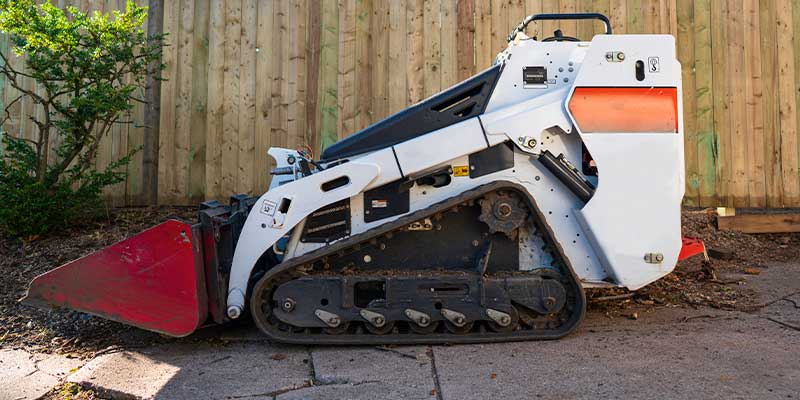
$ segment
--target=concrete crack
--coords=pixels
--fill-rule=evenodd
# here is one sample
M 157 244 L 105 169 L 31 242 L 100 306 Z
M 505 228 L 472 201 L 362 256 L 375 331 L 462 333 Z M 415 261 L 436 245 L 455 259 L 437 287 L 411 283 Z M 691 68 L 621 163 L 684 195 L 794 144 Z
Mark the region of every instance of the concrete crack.
M 788 298 L 789 296 L 786 297 L 781 299 L 782 300 L 789 302 L 793 304 L 794 308 L 799 309 L 800 309 L 800 306 L 796 301 L 789 298 Z
M 432 347 L 428 346 L 427 352 L 429 357 L 431 361 L 431 370 L 432 376 L 434 383 L 434 387 L 436 398 L 438 400 L 443 400 L 443 396 L 435 360 L 434 352 Z
M 303 384 L 280 389 L 269 392 L 241 395 L 230 396 L 231 399 L 240 399 L 264 397 L 269 397 L 274 398 L 283 394 L 291 392 L 319 386 L 332 386 L 347 385 L 356 386 L 373 383 L 381 383 L 381 380 L 369 380 L 352 383 L 346 381 L 338 381 L 334 383 L 328 383 L 316 381 L 307 381 Z
M 767 320 L 771 321 L 788 328 L 798 331 L 800 331 L 800 327 L 781 321 L 770 317 L 766 317 Z
M 417 357 L 402 352 L 385 346 L 378 346 L 374 348 L 377 350 L 391 353 L 396 354 L 403 357 L 412 359 L 417 360 Z
M 308 362 L 310 375 L 310 382 L 314 383 L 317 381 L 315 368 L 313 358 L 313 353 L 311 347 L 307 347 L 308 358 Z

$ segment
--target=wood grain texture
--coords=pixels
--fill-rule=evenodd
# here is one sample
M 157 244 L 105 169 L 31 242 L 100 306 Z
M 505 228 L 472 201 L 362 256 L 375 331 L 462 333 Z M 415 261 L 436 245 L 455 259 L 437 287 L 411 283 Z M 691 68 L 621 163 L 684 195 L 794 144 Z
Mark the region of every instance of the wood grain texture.
M 781 170 L 783 185 L 783 202 L 785 206 L 800 204 L 800 181 L 798 175 L 798 160 L 797 115 L 795 91 L 795 65 L 793 21 L 793 3 L 789 0 L 776 0 L 777 7 L 778 79 L 778 99 L 780 128 Z
M 775 21 L 777 20 L 777 9 L 762 1 L 759 6 L 760 26 L 760 34 L 761 38 L 760 45 L 762 72 L 762 80 L 765 93 L 771 94 L 762 98 L 764 116 L 765 172 L 766 203 L 768 207 L 783 207 L 783 187 L 780 156 L 781 142 L 781 130 L 779 120 L 779 110 L 777 98 L 774 94 L 778 93 L 777 28 Z
M 800 141 L 798 137 L 800 94 L 800 3 L 793 0 L 325 0 L 179 0 L 163 3 L 163 16 L 154 8 L 158 28 L 170 35 L 163 56 L 166 68 L 159 86 L 158 107 L 136 106 L 130 116 L 134 124 L 114 127 L 102 143 L 96 166 L 102 167 L 153 139 L 153 128 L 159 131 L 157 149 L 134 156 L 127 181 L 105 191 L 112 205 L 147 204 L 152 182 L 157 180 L 158 202 L 190 205 L 204 199 L 224 199 L 234 192 L 261 193 L 266 189 L 273 160 L 265 155 L 267 147 L 311 147 L 317 153 L 325 146 L 488 67 L 506 44 L 506 34 L 528 14 L 564 12 L 600 12 L 608 15 L 615 33 L 662 33 L 676 35 L 678 56 L 682 65 L 686 174 L 686 204 L 703 206 L 800 207 Z M 557 29 L 586 40 L 601 32 L 601 23 L 586 21 L 532 23 L 525 33 L 543 39 Z M 31 139 L 36 133 L 27 115 L 42 115 L 37 106 L 26 99 L 11 106 L 12 117 L 3 126 L 2 131 Z M 108 12 L 123 7 L 125 0 L 59 0 L 56 5 L 76 4 L 82 10 Z M 0 103 L 9 105 L 17 93 L 1 81 Z M 158 159 L 157 177 L 148 177 L 156 164 L 151 153 Z M 13 56 L 11 62 L 20 68 L 25 61 Z
M 475 66 L 475 21 L 474 17 L 475 9 L 475 0 L 458 0 L 457 5 L 457 36 L 456 40 L 457 52 L 457 64 L 458 72 L 457 81 L 465 80 L 477 72 Z
M 319 109 L 319 134 L 320 140 L 319 149 L 323 150 L 338 140 L 338 89 L 339 71 L 338 67 L 339 57 L 338 53 L 339 47 L 339 10 L 336 0 L 324 0 L 322 4 L 322 11 L 320 23 L 322 28 L 320 43 L 320 60 Z
M 687 185 L 684 200 L 686 204 L 695 206 L 699 204 L 699 182 L 697 148 L 698 136 L 695 115 L 697 107 L 696 70 L 694 62 L 695 58 L 694 37 L 694 8 L 691 0 L 680 0 L 678 19 L 678 35 L 677 40 L 691 45 L 682 46 L 677 49 L 678 59 L 681 64 L 682 70 L 684 130 L 685 165 Z
M 714 129 L 714 94 L 713 89 L 714 77 L 712 71 L 712 46 L 710 0 L 695 0 L 693 6 L 693 42 L 694 51 L 695 97 L 696 98 L 694 115 L 689 117 L 695 120 L 697 152 L 698 194 L 698 205 L 716 204 L 716 133 Z
M 795 213 L 793 214 L 741 214 L 717 218 L 718 229 L 722 231 L 734 231 L 753 234 L 762 233 L 787 233 L 800 232 L 800 214 Z

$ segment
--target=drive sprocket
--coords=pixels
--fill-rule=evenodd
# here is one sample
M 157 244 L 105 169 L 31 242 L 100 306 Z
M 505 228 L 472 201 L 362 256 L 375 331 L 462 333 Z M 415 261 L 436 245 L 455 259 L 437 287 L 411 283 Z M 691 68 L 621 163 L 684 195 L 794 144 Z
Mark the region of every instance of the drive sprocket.
M 529 213 L 528 209 L 521 198 L 513 192 L 507 191 L 499 191 L 486 194 L 480 201 L 481 209 L 481 214 L 478 219 L 487 224 L 491 233 L 499 232 L 503 233 L 512 239 L 516 239 L 518 230 L 525 222 Z

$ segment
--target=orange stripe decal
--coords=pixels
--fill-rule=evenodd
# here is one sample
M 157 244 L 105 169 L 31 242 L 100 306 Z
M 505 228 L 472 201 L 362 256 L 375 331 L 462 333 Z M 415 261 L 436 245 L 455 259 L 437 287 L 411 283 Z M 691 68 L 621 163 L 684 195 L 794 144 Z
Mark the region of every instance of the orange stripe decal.
M 578 129 L 584 133 L 677 133 L 678 126 L 677 88 L 623 87 L 577 87 L 569 103 L 569 109 L 578 125 Z

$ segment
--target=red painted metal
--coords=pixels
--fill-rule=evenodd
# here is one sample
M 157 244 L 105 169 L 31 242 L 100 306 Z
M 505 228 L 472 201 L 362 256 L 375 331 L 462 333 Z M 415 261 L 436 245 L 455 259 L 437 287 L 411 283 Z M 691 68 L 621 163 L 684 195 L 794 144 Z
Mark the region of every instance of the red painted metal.
M 683 260 L 691 257 L 695 255 L 705 253 L 705 246 L 702 240 L 696 238 L 686 237 L 682 237 L 682 246 L 681 250 L 679 254 L 678 260 Z
M 193 242 L 192 225 L 176 220 L 170 220 L 129 238 L 34 278 L 24 302 L 38 306 L 54 305 L 66 307 L 145 329 L 179 337 L 192 333 L 205 321 L 207 314 L 207 304 L 202 259 L 199 244 Z

